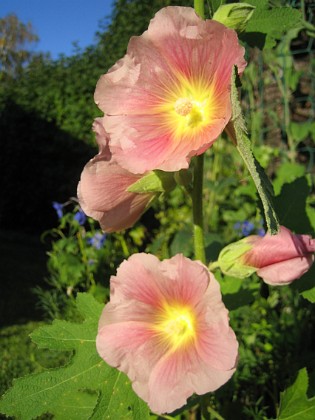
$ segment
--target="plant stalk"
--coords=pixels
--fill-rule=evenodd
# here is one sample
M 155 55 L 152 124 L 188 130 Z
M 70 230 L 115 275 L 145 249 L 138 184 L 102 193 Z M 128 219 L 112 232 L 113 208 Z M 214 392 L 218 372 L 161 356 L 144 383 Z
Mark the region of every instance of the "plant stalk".
M 204 156 L 203 154 L 196 157 L 195 160 L 193 186 L 192 194 L 193 210 L 193 220 L 194 242 L 194 246 L 195 258 L 205 264 L 206 263 L 205 250 L 204 238 L 203 219 L 203 180 Z
M 198 15 L 203 19 L 205 18 L 204 9 L 204 0 L 194 0 L 194 8 L 197 14 Z

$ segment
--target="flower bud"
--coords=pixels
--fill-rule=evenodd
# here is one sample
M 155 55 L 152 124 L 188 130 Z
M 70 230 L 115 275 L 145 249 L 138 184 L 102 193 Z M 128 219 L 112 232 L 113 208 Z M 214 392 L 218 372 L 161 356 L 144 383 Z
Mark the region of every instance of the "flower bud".
M 288 284 L 297 279 L 307 272 L 313 263 L 314 259 L 315 245 L 315 240 L 308 235 L 294 234 L 282 225 L 278 234 L 272 235 L 268 233 L 263 237 L 256 235 L 252 235 L 237 242 L 230 244 L 221 251 L 216 266 L 219 266 L 223 273 L 229 275 L 241 278 L 249 277 L 254 271 L 267 283 L 271 285 L 283 285 Z
M 241 32 L 245 30 L 247 23 L 250 19 L 256 7 L 246 3 L 231 3 L 233 4 L 228 4 L 220 6 L 214 14 L 213 19 L 223 24 L 227 27 L 231 28 L 239 32 Z

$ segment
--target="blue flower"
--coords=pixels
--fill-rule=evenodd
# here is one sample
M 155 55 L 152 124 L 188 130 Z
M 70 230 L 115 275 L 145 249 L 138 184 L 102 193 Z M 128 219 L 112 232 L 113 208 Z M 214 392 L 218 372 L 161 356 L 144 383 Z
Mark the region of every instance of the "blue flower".
M 264 229 L 263 228 L 259 228 L 257 231 L 257 235 L 262 237 L 265 236 L 265 232 L 266 233 Z
M 255 227 L 253 223 L 247 220 L 243 222 L 236 222 L 233 226 L 234 230 L 238 231 L 238 234 L 241 236 L 247 236 L 253 231 Z
M 84 225 L 84 224 L 86 221 L 86 217 L 85 213 L 81 210 L 80 210 L 76 212 L 74 216 L 74 220 L 76 220 L 80 225 Z
M 88 243 L 94 247 L 94 248 L 100 250 L 103 245 L 106 239 L 106 234 L 103 234 L 99 232 L 97 232 L 93 237 L 89 238 L 88 239 Z
M 244 221 L 242 225 L 242 232 L 243 236 L 248 236 L 254 229 L 254 224 L 252 222 L 248 221 Z
M 59 203 L 55 201 L 53 201 L 52 204 L 53 208 L 56 210 L 58 218 L 61 219 L 63 216 L 63 204 Z

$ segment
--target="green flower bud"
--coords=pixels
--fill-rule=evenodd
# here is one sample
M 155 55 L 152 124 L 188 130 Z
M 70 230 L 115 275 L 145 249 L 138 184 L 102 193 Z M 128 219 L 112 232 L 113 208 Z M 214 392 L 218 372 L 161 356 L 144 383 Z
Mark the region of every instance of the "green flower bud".
M 220 252 L 217 264 L 221 270 L 224 274 L 239 278 L 244 278 L 248 277 L 258 270 L 257 268 L 249 266 L 244 265 L 242 261 L 242 256 L 252 248 L 252 245 L 247 242 L 247 238 L 244 238 L 225 247 Z
M 247 22 L 250 20 L 255 9 L 255 6 L 245 3 L 233 3 L 220 6 L 214 14 L 213 19 L 223 24 L 227 27 L 231 28 L 239 32 L 241 32 L 245 30 Z

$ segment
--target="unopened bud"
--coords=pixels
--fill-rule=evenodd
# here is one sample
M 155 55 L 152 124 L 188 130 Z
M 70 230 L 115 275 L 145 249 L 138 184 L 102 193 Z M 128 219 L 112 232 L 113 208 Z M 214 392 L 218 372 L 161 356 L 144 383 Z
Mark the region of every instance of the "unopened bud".
M 239 32 L 241 32 L 245 30 L 247 22 L 249 21 L 252 16 L 255 9 L 255 6 L 245 3 L 233 3 L 220 6 L 214 14 L 213 19 L 223 24 L 227 27 L 231 28 Z

